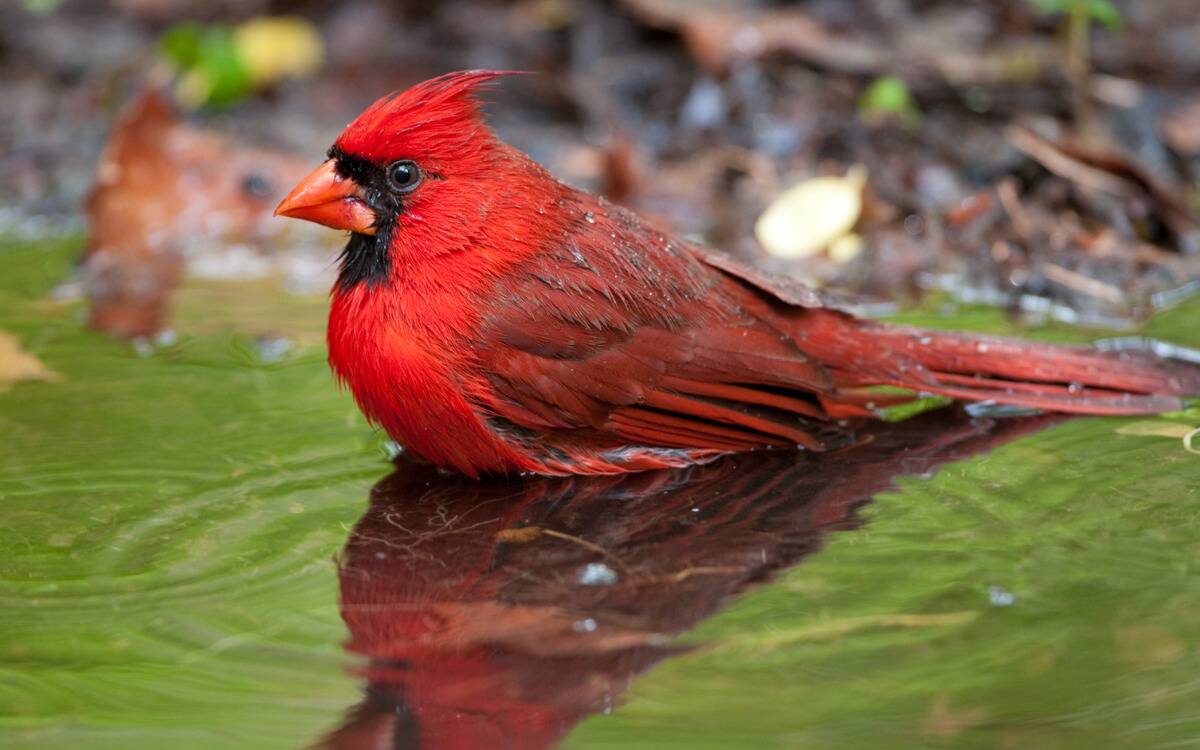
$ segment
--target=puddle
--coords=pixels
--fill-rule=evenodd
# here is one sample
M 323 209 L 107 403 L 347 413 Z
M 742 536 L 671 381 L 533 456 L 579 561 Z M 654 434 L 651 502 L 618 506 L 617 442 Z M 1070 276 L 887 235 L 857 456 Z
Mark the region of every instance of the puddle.
M 4 747 L 513 747 L 632 748 L 1025 746 L 1066 748 L 1182 746 L 1200 735 L 1200 588 L 1195 583 L 1200 545 L 1200 458 L 1185 451 L 1175 429 L 1125 430 L 1143 419 L 979 420 L 944 411 L 878 429 L 875 442 L 831 457 L 758 455 L 684 471 L 611 478 L 475 483 L 384 459 L 384 444 L 330 382 L 310 301 L 280 300 L 274 319 L 264 291 L 244 308 L 223 302 L 208 316 L 204 306 L 229 292 L 205 286 L 183 299 L 178 338 L 144 352 L 81 329 L 78 307 L 46 300 L 70 266 L 70 243 L 56 248 L 0 247 L 0 326 L 60 379 L 13 382 L 0 397 L 0 740 Z M 1196 301 L 1157 317 L 1142 333 L 1196 348 Z M 965 308 L 951 316 L 911 314 L 910 322 L 1003 331 L 997 313 Z M 1035 332 L 1054 341 L 1100 336 L 1056 326 Z M 1195 427 L 1200 410 L 1159 421 Z

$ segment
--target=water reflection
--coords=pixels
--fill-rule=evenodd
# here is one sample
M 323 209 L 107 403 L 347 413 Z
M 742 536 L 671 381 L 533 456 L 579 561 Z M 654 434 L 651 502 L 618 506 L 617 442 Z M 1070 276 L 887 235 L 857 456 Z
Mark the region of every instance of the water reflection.
M 855 528 L 854 509 L 889 487 L 896 476 L 927 473 L 945 462 L 971 456 L 1048 425 L 1055 417 L 990 421 L 943 410 L 895 425 L 878 425 L 871 442 L 818 458 L 805 454 L 756 454 L 689 469 L 613 477 L 558 479 L 535 478 L 487 483 L 440 475 L 427 467 L 404 463 L 372 490 L 369 509 L 353 529 L 340 560 L 341 613 L 351 633 L 347 649 L 364 658 L 365 697 L 321 743 L 334 748 L 541 748 L 555 745 L 585 715 L 608 710 L 633 679 L 661 659 L 683 650 L 672 639 L 718 611 L 740 592 L 819 550 L 828 531 Z

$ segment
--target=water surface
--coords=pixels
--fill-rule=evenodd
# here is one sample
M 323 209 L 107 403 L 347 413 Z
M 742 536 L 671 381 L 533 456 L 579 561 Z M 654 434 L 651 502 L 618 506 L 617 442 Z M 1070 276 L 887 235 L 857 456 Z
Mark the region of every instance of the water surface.
M 15 384 L 0 393 L 0 740 L 4 747 L 355 747 L 383 738 L 397 746 L 532 746 L 559 741 L 569 747 L 1185 747 L 1200 743 L 1200 557 L 1200 461 L 1175 438 L 1138 435 L 1200 424 L 1200 409 L 1161 418 L 977 421 L 949 412 L 878 430 L 877 442 L 829 459 L 761 455 L 683 472 L 599 480 L 534 480 L 501 486 L 443 478 L 406 463 L 392 466 L 349 399 L 331 386 L 315 326 L 322 300 L 270 299 L 248 321 L 217 295 L 193 289 L 181 298 L 179 341 L 140 350 L 81 330 L 76 306 L 47 301 L 47 292 L 67 274 L 72 245 L 0 248 L 0 326 L 60 377 Z M 1153 320 L 1146 333 L 1200 347 L 1196 301 Z M 960 310 L 912 317 L 941 326 L 1011 331 L 994 311 Z M 1027 332 L 1049 340 L 1084 340 L 1101 334 L 1054 328 Z

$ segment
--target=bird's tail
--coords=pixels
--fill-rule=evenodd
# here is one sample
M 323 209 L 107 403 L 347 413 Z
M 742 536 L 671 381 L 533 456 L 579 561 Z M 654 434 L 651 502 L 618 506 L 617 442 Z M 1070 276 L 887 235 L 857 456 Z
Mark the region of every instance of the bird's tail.
M 1077 414 L 1122 415 L 1165 412 L 1181 408 L 1183 396 L 1200 395 L 1200 367 L 1169 361 L 1143 351 L 1104 352 L 1088 347 L 1050 345 L 1001 337 L 894 326 L 858 319 L 829 310 L 810 311 L 805 329 L 810 346 L 804 347 L 830 365 L 834 381 L 847 397 L 837 399 L 852 411 L 855 403 L 862 403 L 862 387 L 886 385 L 968 401 L 990 401 L 1000 404 Z

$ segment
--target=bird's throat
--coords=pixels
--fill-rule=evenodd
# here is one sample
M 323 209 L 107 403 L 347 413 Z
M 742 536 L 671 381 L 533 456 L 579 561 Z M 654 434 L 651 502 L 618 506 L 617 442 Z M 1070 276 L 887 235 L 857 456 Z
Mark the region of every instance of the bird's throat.
M 353 233 L 341 255 L 337 286 L 340 292 L 348 292 L 358 285 L 364 283 L 371 287 L 382 285 L 388 280 L 391 270 L 391 255 L 389 250 L 392 234 L 391 223 L 379 228 L 375 235 Z

